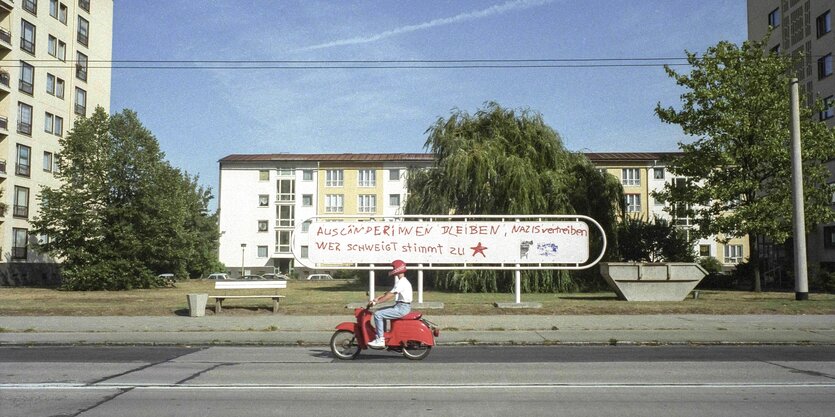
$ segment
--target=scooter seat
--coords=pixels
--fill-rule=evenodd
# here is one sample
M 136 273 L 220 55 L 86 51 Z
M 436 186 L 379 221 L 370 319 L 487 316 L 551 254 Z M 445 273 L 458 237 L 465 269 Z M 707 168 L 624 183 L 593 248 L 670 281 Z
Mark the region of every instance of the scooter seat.
M 411 312 L 396 320 L 417 320 L 421 318 L 423 313 L 419 312 Z

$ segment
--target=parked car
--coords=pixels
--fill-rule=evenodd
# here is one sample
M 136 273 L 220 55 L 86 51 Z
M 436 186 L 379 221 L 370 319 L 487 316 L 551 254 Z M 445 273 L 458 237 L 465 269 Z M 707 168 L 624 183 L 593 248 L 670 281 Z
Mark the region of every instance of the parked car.
M 331 280 L 334 278 L 329 274 L 312 274 L 307 277 L 307 280 Z
M 267 280 L 287 280 L 290 278 L 284 274 L 268 273 L 267 274 L 263 274 L 262 277 Z
M 206 278 L 206 279 L 211 280 L 226 280 L 230 279 L 228 274 L 226 273 L 210 273 Z
M 240 278 L 242 280 L 264 280 L 265 278 L 260 275 L 245 275 Z
M 170 287 L 174 287 L 175 285 L 176 280 L 174 274 L 170 273 L 162 273 L 164 274 L 160 274 L 156 277 L 161 281 L 159 282 L 164 283 L 165 286 Z

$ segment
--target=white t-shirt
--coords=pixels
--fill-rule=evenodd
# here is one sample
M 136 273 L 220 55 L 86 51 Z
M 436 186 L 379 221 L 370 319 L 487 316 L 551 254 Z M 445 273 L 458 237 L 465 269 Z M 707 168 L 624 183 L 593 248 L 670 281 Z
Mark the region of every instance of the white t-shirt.
M 412 287 L 409 281 L 404 277 L 402 278 L 397 278 L 394 286 L 390 292 L 396 294 L 395 302 L 400 302 L 411 303 L 413 298 L 413 293 Z

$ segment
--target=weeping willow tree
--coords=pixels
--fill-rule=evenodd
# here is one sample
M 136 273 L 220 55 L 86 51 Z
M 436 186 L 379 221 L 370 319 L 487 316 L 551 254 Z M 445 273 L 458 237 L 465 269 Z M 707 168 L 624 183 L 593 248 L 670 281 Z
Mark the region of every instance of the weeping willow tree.
M 623 201 L 622 187 L 615 177 L 600 173 L 584 155 L 566 150 L 558 134 L 544 122 L 540 114 L 526 109 L 518 110 L 505 109 L 491 101 L 473 115 L 460 110 L 454 110 L 448 119 L 440 118 L 427 130 L 428 136 L 425 147 L 435 155 L 435 165 L 429 169 L 412 171 L 409 182 L 410 196 L 406 203 L 405 211 L 410 214 L 449 214 L 472 215 L 505 214 L 509 215 L 580 214 L 591 216 L 602 225 L 609 240 L 609 247 L 616 247 L 614 231 L 617 211 Z M 513 285 L 513 273 L 484 270 L 441 273 L 436 276 L 435 287 L 464 292 L 486 292 L 509 291 Z M 524 271 L 522 283 L 525 292 L 551 292 L 576 290 L 577 284 L 565 271 Z M 598 253 L 602 239 L 593 237 L 591 253 Z

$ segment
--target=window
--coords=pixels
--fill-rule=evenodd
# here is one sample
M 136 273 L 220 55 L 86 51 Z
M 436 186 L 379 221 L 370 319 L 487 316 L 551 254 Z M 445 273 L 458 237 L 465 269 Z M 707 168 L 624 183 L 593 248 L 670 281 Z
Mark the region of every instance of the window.
M 399 181 L 400 179 L 400 170 L 398 169 L 390 169 L 389 172 L 389 180 L 392 181 Z
M 268 207 L 269 205 L 269 195 L 265 194 L 260 194 L 258 200 L 259 207 Z
M 313 179 L 313 171 L 311 170 L 304 170 L 302 171 L 303 177 L 303 181 L 312 181 Z
M 710 245 L 699 245 L 699 256 L 702 257 L 707 257 L 711 256 L 710 253 Z
M 281 167 L 283 168 L 278 168 L 277 173 L 278 171 L 278 176 L 291 176 L 295 175 L 295 169 L 293 168 Z
M 400 195 L 398 194 L 390 194 L 389 197 L 389 204 L 390 206 L 399 207 L 400 205 Z
M 45 124 L 44 128 L 45 132 L 52 134 L 54 127 L 54 117 L 55 116 L 50 113 L 46 112 L 45 115 Z
M 18 144 L 17 149 L 16 175 L 26 177 L 30 177 L 30 156 L 31 148 L 27 146 Z
M 259 220 L 257 224 L 258 224 L 258 232 L 267 232 L 269 227 L 269 223 L 268 220 Z
M 372 187 L 376 185 L 376 175 L 375 170 L 358 170 L 358 186 L 363 187 Z
M 63 135 L 63 118 L 59 116 L 55 116 L 54 127 L 53 134 L 59 137 Z
M 311 207 L 313 204 L 313 196 L 310 194 L 306 194 L 302 196 L 302 206 L 305 207 Z
M 818 79 L 822 79 L 831 75 L 833 70 L 832 65 L 832 54 L 830 53 L 818 59 Z
M 61 3 L 59 7 L 59 11 L 58 20 L 64 24 L 68 23 L 67 22 L 68 11 L 68 7 L 62 3 Z
M 278 195 L 277 197 L 278 201 L 295 201 L 295 180 L 290 179 L 277 180 L 277 191 Z
M 770 49 L 770 53 L 775 55 L 779 55 L 781 51 L 781 47 L 779 43 Z
M 664 178 L 664 173 L 665 169 L 663 168 L 653 168 L 653 178 L 657 180 L 663 180 Z
M 279 205 L 277 208 L 277 219 L 279 227 L 294 227 L 294 213 L 295 205 Z
M 259 181 L 269 181 L 269 170 L 259 170 Z
M 266 246 L 257 246 L 257 257 L 261 258 L 265 258 L 268 257 L 268 247 Z
M 89 37 L 89 22 L 84 18 L 79 16 L 78 20 L 77 37 L 77 41 L 82 45 L 87 46 Z
M 67 60 L 66 59 L 66 44 L 62 41 L 51 35 L 48 35 L 48 54 L 63 61 Z
M 626 168 L 622 170 L 622 184 L 625 186 L 640 186 L 640 170 L 637 168 Z
M 25 10 L 33 14 L 33 15 L 37 15 L 37 0 L 23 0 L 22 5 L 24 10 Z
M 823 100 L 824 109 L 819 113 L 819 117 L 821 121 L 830 119 L 835 117 L 835 109 L 833 109 L 833 104 L 835 104 L 835 96 L 830 95 Z
M 277 238 L 278 244 L 276 248 L 276 252 L 281 253 L 291 253 L 291 247 L 290 245 L 292 237 L 292 231 L 287 230 L 277 231 Z
M 76 86 L 75 93 L 76 91 L 75 98 L 75 113 L 82 116 L 86 116 L 86 91 L 77 87 Z
M 13 213 L 14 217 L 24 218 L 28 218 L 29 210 L 29 189 L 24 187 L 15 186 L 14 189 L 15 189 L 14 202 Z
M 743 249 L 742 245 L 734 245 L 726 244 L 724 250 L 724 263 L 729 264 L 738 264 L 742 262 L 743 253 Z
M 47 152 L 45 151 L 43 155 L 43 170 L 46 172 L 52 172 L 53 170 L 53 155 L 51 152 Z
M 76 57 L 76 78 L 77 78 L 83 81 L 87 81 L 88 59 L 86 55 L 80 52 L 77 52 Z
M 674 220 L 674 224 L 681 226 L 690 226 L 693 222 L 691 215 L 691 207 L 687 204 L 677 203 L 679 204 L 673 204 L 671 214 Z M 687 182 L 685 178 L 675 178 L 673 181 L 674 186 L 678 188 L 687 186 Z
M 21 24 L 21 49 L 32 54 L 35 54 L 36 27 L 32 24 L 22 19 Z
M 46 92 L 51 95 L 55 96 L 62 99 L 64 98 L 64 93 L 65 85 L 64 80 L 53 75 L 48 73 L 47 75 L 46 88 Z
M 303 222 L 302 225 L 301 231 L 304 232 L 308 232 L 311 222 L 310 220 Z
M 19 102 L 18 109 L 18 119 L 17 132 L 23 134 L 27 135 L 31 135 L 32 131 L 32 106 L 21 102 Z
M 768 14 L 768 25 L 773 28 L 780 26 L 781 22 L 781 17 L 779 8 L 777 8 L 773 10 Z
M 625 196 L 627 209 L 627 213 L 637 213 L 641 212 L 641 203 L 640 194 L 626 194 Z
M 26 259 L 27 257 L 28 230 L 19 228 L 13 228 L 13 238 L 12 259 Z
M 835 226 L 827 226 L 823 228 L 824 238 L 824 247 L 827 249 L 835 249 Z
M 344 211 L 344 196 L 341 194 L 327 194 L 325 201 L 325 213 L 340 213 Z
M 376 213 L 376 195 L 358 195 L 358 212 L 363 213 Z
M 78 4 L 80 8 L 88 12 L 90 11 L 90 1 L 88 0 L 79 0 Z
M 823 36 L 831 31 L 831 18 L 830 12 L 829 10 L 817 17 L 816 22 L 816 29 L 817 37 L 819 38 Z
M 325 185 L 328 187 L 339 187 L 343 186 L 343 170 L 326 170 L 326 181 Z
M 50 0 L 50 5 L 49 12 L 50 16 L 57 19 L 58 17 L 58 8 L 59 4 L 58 0 Z
M 20 91 L 33 96 L 34 88 L 34 67 L 31 65 L 23 61 L 20 61 L 21 67 L 19 85 L 19 89 Z
M 301 246 L 301 254 L 300 254 L 302 259 L 306 259 L 309 257 L 308 253 L 309 249 L 308 246 Z

